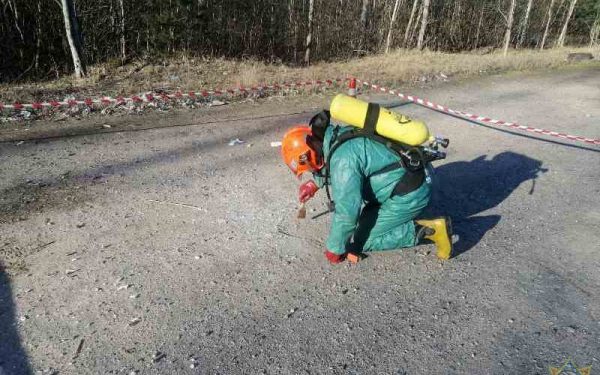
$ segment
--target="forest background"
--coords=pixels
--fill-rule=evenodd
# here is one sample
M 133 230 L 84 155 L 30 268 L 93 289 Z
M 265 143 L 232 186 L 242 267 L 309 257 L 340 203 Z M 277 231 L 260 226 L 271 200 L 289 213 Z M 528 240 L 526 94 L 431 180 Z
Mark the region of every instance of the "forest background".
M 191 61 L 219 59 L 238 61 L 257 61 L 262 64 L 291 67 L 307 66 L 325 62 L 337 62 L 372 55 L 413 55 L 418 65 L 419 57 L 413 51 L 441 53 L 476 53 L 480 55 L 496 50 L 496 54 L 505 54 L 519 50 L 540 50 L 570 46 L 597 47 L 600 31 L 600 0 L 253 0 L 25 0 L 0 0 L 0 83 L 47 81 L 67 76 L 85 77 L 90 75 L 90 67 L 103 64 L 103 75 L 110 74 L 105 68 L 124 66 L 135 61 L 154 64 L 172 59 Z

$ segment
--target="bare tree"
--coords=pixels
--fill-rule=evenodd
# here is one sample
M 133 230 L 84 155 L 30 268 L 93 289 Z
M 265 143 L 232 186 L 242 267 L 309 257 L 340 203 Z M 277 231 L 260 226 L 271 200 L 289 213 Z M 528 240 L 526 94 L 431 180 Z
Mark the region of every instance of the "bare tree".
M 312 34 L 313 23 L 314 9 L 314 0 L 309 0 L 308 21 L 308 25 L 306 41 L 306 48 L 304 61 L 308 66 L 310 63 L 311 54 Z
M 421 27 L 419 33 L 417 44 L 417 48 L 420 50 L 424 48 L 423 47 L 424 37 L 427 25 L 430 4 L 430 0 L 424 0 L 423 3 L 423 7 L 421 23 Z
M 11 10 L 14 16 L 14 23 L 15 27 L 19 34 L 21 40 L 24 41 L 25 39 L 24 34 L 19 24 L 19 13 L 15 3 L 14 5 L 10 0 L 8 0 L 7 4 L 8 6 Z
M 503 51 L 505 57 L 508 53 L 508 49 L 510 44 L 512 28 L 513 23 L 514 19 L 514 12 L 516 5 L 516 0 L 511 0 L 510 6 L 507 19 L 507 24 L 504 39 L 504 44 Z
M 600 35 L 600 8 L 597 13 L 595 21 L 590 30 L 590 47 L 595 47 L 598 43 L 598 38 Z
M 298 38 L 298 23 L 294 22 L 295 14 L 296 16 L 294 0 L 289 0 L 288 13 L 288 27 L 287 27 L 289 35 L 290 40 L 293 46 L 293 59 L 294 63 L 297 63 L 298 48 L 297 44 Z
M 36 23 L 37 21 L 36 36 L 36 49 L 34 61 L 35 68 L 36 72 L 39 68 L 40 53 L 42 41 L 42 35 L 43 35 L 41 23 L 42 19 L 42 11 L 41 0 L 37 0 L 37 12 L 36 14 L 37 18 Z
M 419 26 L 421 24 L 421 20 L 423 13 L 423 7 L 421 6 L 420 5 L 414 22 L 413 23 L 412 29 L 409 36 L 409 42 L 412 47 L 412 42 L 415 38 L 416 37 Z
M 398 12 L 399 7 L 401 4 L 401 0 L 396 0 L 395 3 L 392 14 L 389 27 L 387 36 L 386 41 L 385 54 L 389 53 L 392 37 L 393 26 L 396 20 Z
M 362 0 L 362 6 L 361 10 L 360 19 L 361 30 L 359 40 L 359 45 L 361 50 L 365 48 L 368 31 L 369 17 L 369 0 Z
M 485 5 L 483 5 L 481 9 L 477 29 L 476 36 L 474 44 L 474 48 L 478 48 L 479 44 L 480 34 L 483 18 L 485 9 Z
M 556 43 L 557 47 L 563 47 L 564 45 L 565 40 L 568 28 L 568 25 L 573 13 L 575 7 L 577 2 L 577 0 L 571 0 L 571 1 L 568 12 L 563 25 L 561 33 Z
M 73 4 L 73 0 L 61 0 L 63 16 L 65 27 L 65 31 L 70 49 L 76 77 L 81 78 L 85 76 L 86 74 L 85 66 L 82 60 L 81 36 L 79 34 L 78 29 L 79 31 L 77 20 L 75 14 L 75 9 Z
M 519 40 L 517 45 L 518 49 L 523 43 L 525 39 L 527 31 L 529 19 L 531 11 L 533 0 L 528 0 L 526 11 L 523 19 L 521 24 Z
M 410 16 L 405 32 L 404 41 L 403 45 L 405 46 L 403 47 L 409 47 L 409 39 L 411 28 L 417 8 L 419 0 L 413 0 L 413 4 Z
M 125 23 L 126 25 L 125 15 L 124 0 L 119 0 L 120 16 L 121 20 L 120 25 L 120 29 L 121 59 L 123 63 L 125 62 L 126 58 L 126 48 Z
M 364 31 L 367 27 L 368 22 L 369 0 L 362 0 L 362 6 L 360 20 L 360 21 Z
M 548 10 L 546 24 L 542 39 L 540 46 L 540 49 L 543 50 L 545 45 L 549 30 L 550 25 L 551 23 L 553 12 L 553 7 L 555 3 L 555 0 L 551 0 Z

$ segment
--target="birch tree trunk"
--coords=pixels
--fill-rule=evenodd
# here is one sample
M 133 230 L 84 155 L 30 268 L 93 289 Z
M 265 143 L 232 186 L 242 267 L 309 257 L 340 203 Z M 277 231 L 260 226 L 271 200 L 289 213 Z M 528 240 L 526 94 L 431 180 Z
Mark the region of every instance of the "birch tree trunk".
M 404 42 L 403 44 L 406 49 L 408 47 L 410 31 L 414 18 L 417 9 L 418 1 L 420 0 L 413 0 L 413 4 L 409 20 L 405 31 Z
M 505 57 L 508 53 L 508 49 L 510 44 L 512 28 L 514 17 L 514 12 L 516 5 L 516 0 L 511 0 L 510 8 L 508 14 L 507 25 L 504 40 L 504 44 L 503 51 Z
M 368 28 L 369 16 L 369 0 L 362 0 L 362 6 L 360 18 L 361 31 L 359 39 L 359 49 L 367 49 L 365 46 L 366 44 Z
M 8 0 L 7 4 L 13 13 L 14 17 L 15 27 L 17 30 L 20 36 L 21 41 L 24 42 L 25 40 L 23 32 L 19 24 L 19 13 L 16 4 L 11 3 L 11 2 L 12 1 Z
M 72 0 L 61 0 L 63 16 L 65 27 L 65 31 L 69 45 L 73 62 L 76 78 L 80 78 L 84 77 L 86 73 L 84 64 L 82 60 L 81 47 L 80 43 L 81 39 L 77 32 L 78 30 L 77 20 L 75 16 L 74 6 Z
M 419 33 L 417 44 L 417 49 L 422 50 L 424 45 L 423 45 L 425 33 L 428 21 L 428 17 L 430 2 L 432 0 L 424 0 L 423 3 L 423 10 L 421 22 L 421 27 Z
M 41 24 L 42 16 L 42 11 L 41 0 L 37 0 L 37 17 L 38 19 L 36 20 L 37 24 L 36 41 L 36 51 L 34 61 L 35 70 L 38 71 L 39 69 L 39 62 L 41 45 L 42 37 L 42 28 Z
M 313 23 L 314 9 L 314 0 L 309 0 L 308 19 L 308 25 L 306 41 L 306 48 L 304 61 L 308 66 L 310 63 L 311 54 L 312 34 Z
M 386 41 L 385 54 L 389 53 L 392 37 L 393 26 L 396 20 L 399 7 L 401 3 L 401 1 L 400 0 L 396 0 L 395 3 L 391 18 L 387 36 Z
M 564 45 L 565 40 L 568 28 L 569 21 L 572 16 L 573 12 L 577 2 L 577 0 L 571 0 L 570 6 L 560 35 L 559 38 L 556 43 L 557 47 L 563 47 Z
M 553 8 L 555 1 L 556 0 L 551 0 L 548 10 L 547 17 L 546 25 L 545 28 L 540 47 L 540 50 L 543 50 L 546 42 L 552 18 L 553 12 Z
M 595 21 L 590 30 L 590 47 L 595 47 L 598 43 L 598 38 L 600 35 L 600 10 L 599 10 L 596 17 Z
M 361 13 L 360 20 L 363 30 L 366 30 L 368 22 L 368 14 L 369 0 L 363 0 L 362 3 L 362 8 Z
M 517 48 L 521 47 L 525 39 L 525 37 L 527 32 L 528 24 L 532 6 L 533 0 L 529 0 L 527 6 L 525 15 L 521 24 L 521 27 L 519 39 L 517 46 Z
M 413 41 L 418 35 L 417 32 L 420 24 L 421 22 L 421 18 L 423 14 L 423 7 L 419 6 L 417 11 L 417 15 L 413 23 L 412 29 L 409 36 L 409 45 L 411 45 L 412 47 Z
M 289 0 L 288 5 L 288 28 L 287 26 L 288 33 L 288 37 L 291 42 L 293 46 L 293 55 L 294 63 L 296 63 L 297 53 L 297 48 L 296 43 L 297 39 L 296 29 L 294 25 L 294 18 L 295 14 L 294 7 L 294 0 Z
M 120 14 L 121 21 L 120 24 L 120 39 L 121 55 L 121 59 L 123 63 L 126 61 L 126 45 L 125 28 L 125 24 L 126 22 L 125 17 L 124 0 L 119 0 Z
M 475 41 L 474 47 L 475 49 L 478 48 L 479 44 L 480 33 L 483 17 L 485 8 L 483 7 L 482 7 L 478 23 Z

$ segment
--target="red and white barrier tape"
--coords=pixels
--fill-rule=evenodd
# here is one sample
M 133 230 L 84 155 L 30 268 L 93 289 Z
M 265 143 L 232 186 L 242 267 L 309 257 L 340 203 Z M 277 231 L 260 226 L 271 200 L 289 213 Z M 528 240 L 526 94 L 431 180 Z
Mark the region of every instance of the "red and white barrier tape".
M 271 91 L 282 91 L 286 89 L 301 88 L 310 86 L 319 87 L 332 86 L 346 81 L 346 79 L 336 78 L 337 79 L 319 80 L 313 80 L 292 82 L 274 83 L 266 85 L 259 85 L 248 87 L 241 86 L 224 90 L 208 90 L 184 92 L 180 91 L 171 94 L 163 93 L 155 94 L 149 93 L 127 97 L 120 97 L 114 98 L 106 96 L 94 99 L 88 98 L 81 100 L 52 101 L 23 104 L 18 102 L 11 104 L 5 104 L 0 102 L 0 112 L 4 110 L 13 110 L 17 111 L 26 110 L 41 110 L 45 108 L 49 108 L 72 107 L 81 105 L 90 107 L 96 105 L 102 105 L 106 106 L 114 104 L 119 105 L 123 105 L 129 103 L 149 103 L 159 100 L 166 102 L 171 100 L 204 98 L 209 97 L 220 97 L 228 95 L 246 95 L 254 92 Z
M 406 95 L 401 93 L 357 78 L 356 81 L 363 85 L 375 90 L 397 96 L 404 99 L 434 110 L 458 116 L 475 121 L 493 125 L 507 127 L 515 130 L 524 131 L 560 138 L 569 140 L 582 142 L 595 145 L 600 145 L 600 139 L 596 139 L 552 131 L 544 129 L 521 125 L 512 122 L 508 122 L 452 109 L 414 96 Z

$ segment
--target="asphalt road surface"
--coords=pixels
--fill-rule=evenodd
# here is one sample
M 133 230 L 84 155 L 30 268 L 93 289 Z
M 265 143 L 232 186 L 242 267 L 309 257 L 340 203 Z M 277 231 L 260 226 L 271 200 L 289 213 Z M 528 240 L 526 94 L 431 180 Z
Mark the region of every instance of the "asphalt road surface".
M 434 132 L 451 138 L 448 159 L 436 164 L 436 193 L 427 215 L 447 214 L 454 219 L 457 256 L 449 261 L 437 261 L 433 245 L 374 254 L 356 265 L 329 266 L 323 255 L 330 217 L 300 221 L 296 219 L 298 183 L 280 161 L 279 149 L 271 147 L 291 125 L 305 121 L 330 98 L 319 96 L 307 98 L 280 98 L 191 111 L 30 124 L 2 125 L 0 149 L 0 260 L 6 265 L 0 273 L 0 374 L 230 374 L 234 373 L 299 374 L 542 374 L 571 358 L 577 366 L 600 366 L 600 148 L 486 128 L 408 104 L 395 109 L 426 121 Z M 447 84 L 413 93 L 456 108 L 511 121 L 600 139 L 600 67 L 536 73 L 501 75 Z M 307 205 L 311 216 L 325 209 L 324 193 Z M 236 137 L 246 143 L 228 146 Z

